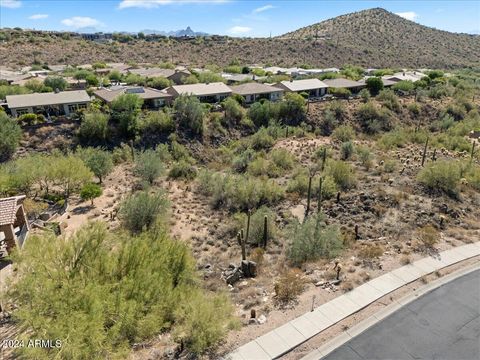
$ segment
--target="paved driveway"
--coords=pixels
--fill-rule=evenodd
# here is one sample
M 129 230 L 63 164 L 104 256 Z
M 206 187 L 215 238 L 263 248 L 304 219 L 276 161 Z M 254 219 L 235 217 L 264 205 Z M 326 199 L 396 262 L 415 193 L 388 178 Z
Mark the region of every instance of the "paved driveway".
M 480 269 L 457 279 L 421 297 L 383 320 L 343 345 L 321 360 L 410 360 L 414 359 L 475 360 L 480 360 Z

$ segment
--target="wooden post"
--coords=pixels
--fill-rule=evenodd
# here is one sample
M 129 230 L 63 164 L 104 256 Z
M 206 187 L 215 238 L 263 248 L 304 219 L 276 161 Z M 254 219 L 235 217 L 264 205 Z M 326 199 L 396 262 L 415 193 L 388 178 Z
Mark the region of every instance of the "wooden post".
M 472 143 L 471 156 L 471 163 L 473 160 L 475 149 L 475 139 Z
M 247 213 L 247 226 L 245 239 L 245 243 L 248 243 L 249 238 L 250 222 L 251 214 L 251 210 L 249 209 Z

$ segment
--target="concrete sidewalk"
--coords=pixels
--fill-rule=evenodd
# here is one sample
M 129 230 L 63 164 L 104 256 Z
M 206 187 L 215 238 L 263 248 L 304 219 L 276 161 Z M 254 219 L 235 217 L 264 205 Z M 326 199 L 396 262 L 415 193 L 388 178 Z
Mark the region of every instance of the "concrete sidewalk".
M 480 255 L 480 241 L 441 252 L 435 258 L 429 257 L 417 261 L 376 278 L 318 307 L 313 311 L 296 318 L 256 339 L 242 346 L 230 354 L 226 356 L 226 360 L 268 360 L 275 359 L 290 351 L 317 334 L 349 316 L 355 313 L 382 297 L 393 291 L 426 275 L 461 261 Z

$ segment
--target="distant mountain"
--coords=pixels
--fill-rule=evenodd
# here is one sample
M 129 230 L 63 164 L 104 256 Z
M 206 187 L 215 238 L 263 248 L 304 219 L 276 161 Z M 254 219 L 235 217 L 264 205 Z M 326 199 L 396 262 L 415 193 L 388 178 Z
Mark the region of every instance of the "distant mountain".
M 147 29 L 139 31 L 143 33 L 146 35 L 161 35 L 175 37 L 186 37 L 184 36 L 192 37 L 203 36 L 207 36 L 210 34 L 203 32 L 196 32 L 192 30 L 190 26 L 183 30 L 171 31 L 168 31 L 170 32 Z
M 179 41 L 172 41 L 168 47 L 161 42 L 147 42 L 133 38 L 127 42 L 116 42 L 114 46 L 107 44 L 90 41 L 85 44 L 80 38 L 40 31 L 19 31 L 15 29 L 0 29 L 0 65 L 20 67 L 33 62 L 33 52 L 37 53 L 35 60 L 52 64 L 82 64 L 100 61 L 111 62 L 151 62 L 168 61 L 197 66 L 212 64 L 227 66 L 234 58 L 243 64 L 271 64 L 288 67 L 300 66 L 305 64 L 320 68 L 341 67 L 347 64 L 357 65 L 367 68 L 437 68 L 446 69 L 480 66 L 480 35 L 453 33 L 430 28 L 405 19 L 383 9 L 376 8 L 344 15 L 302 28 L 278 37 L 270 38 L 247 38 L 207 37 L 202 41 L 180 41 L 182 35 L 198 36 L 206 33 L 195 32 L 189 27 L 184 30 L 165 32 L 144 29 L 145 34 L 161 34 L 178 37 Z

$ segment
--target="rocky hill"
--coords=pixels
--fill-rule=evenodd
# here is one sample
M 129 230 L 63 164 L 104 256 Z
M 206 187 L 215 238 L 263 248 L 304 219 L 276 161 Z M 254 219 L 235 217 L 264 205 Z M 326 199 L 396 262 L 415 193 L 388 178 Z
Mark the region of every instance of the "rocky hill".
M 37 60 L 50 64 L 66 63 L 71 64 L 81 64 L 99 61 L 116 62 L 152 62 L 169 61 L 199 66 L 214 63 L 223 66 L 236 59 L 243 63 L 259 63 L 286 66 L 305 64 L 321 67 L 339 67 L 345 64 L 352 64 L 368 67 L 409 67 L 454 68 L 480 65 L 480 36 L 474 35 L 450 33 L 422 26 L 381 9 L 372 9 L 337 17 L 275 38 L 263 38 L 245 39 L 222 37 L 200 37 L 191 40 L 169 39 L 158 39 L 154 41 L 147 41 L 143 39 L 133 39 L 126 42 L 98 43 L 58 33 L 4 29 L 0 30 L 0 64 L 17 66 L 31 64 L 35 56 Z

